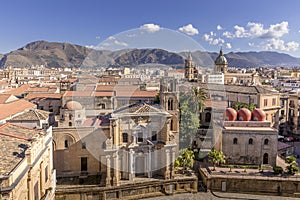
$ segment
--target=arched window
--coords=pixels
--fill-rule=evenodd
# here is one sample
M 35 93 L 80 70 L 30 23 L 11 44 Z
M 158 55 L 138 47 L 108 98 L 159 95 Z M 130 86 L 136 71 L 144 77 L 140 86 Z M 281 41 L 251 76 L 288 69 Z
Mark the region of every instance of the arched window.
M 64 142 L 64 147 L 67 148 L 69 147 L 69 142 L 70 141 L 66 140 Z
M 235 138 L 233 140 L 233 144 L 237 144 L 238 140 L 239 139 Z
M 211 120 L 211 113 L 207 112 L 205 115 L 205 122 L 210 122 Z
M 173 131 L 174 130 L 173 127 L 173 119 L 171 119 L 170 126 L 170 130 Z
M 173 106 L 173 99 L 168 99 L 168 110 L 173 110 L 174 109 Z
M 123 143 L 127 143 L 128 141 L 128 134 L 126 133 L 122 133 L 122 141 Z
M 266 152 L 263 156 L 263 164 L 268 164 L 268 154 Z
M 86 143 L 84 142 L 82 142 L 82 149 L 86 149 Z
M 253 143 L 253 139 L 251 137 L 248 142 L 248 144 L 252 145 Z
M 72 114 L 69 114 L 69 120 L 72 120 Z
M 264 140 L 264 145 L 268 145 L 269 144 L 269 140 L 267 139 Z
M 72 126 L 72 122 L 69 122 L 69 126 L 71 127 Z

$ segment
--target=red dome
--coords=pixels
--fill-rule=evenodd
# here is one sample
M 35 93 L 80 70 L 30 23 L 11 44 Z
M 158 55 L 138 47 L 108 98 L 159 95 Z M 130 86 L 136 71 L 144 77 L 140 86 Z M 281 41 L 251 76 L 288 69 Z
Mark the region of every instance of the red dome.
M 235 109 L 231 108 L 227 108 L 224 114 L 225 121 L 235 121 L 237 117 L 237 113 Z
M 256 109 L 252 111 L 252 119 L 255 121 L 265 121 L 266 119 L 266 113 L 261 109 Z
M 246 108 L 241 108 L 238 112 L 238 120 L 241 121 L 250 121 L 251 119 L 251 111 Z

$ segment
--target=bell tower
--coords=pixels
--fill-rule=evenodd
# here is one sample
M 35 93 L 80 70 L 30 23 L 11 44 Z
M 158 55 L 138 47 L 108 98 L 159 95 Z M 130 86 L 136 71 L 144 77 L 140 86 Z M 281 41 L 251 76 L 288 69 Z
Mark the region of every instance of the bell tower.
M 161 79 L 160 86 L 160 102 L 161 106 L 165 109 L 165 111 L 172 115 L 170 123 L 170 131 L 176 134 L 177 139 L 176 142 L 179 142 L 178 132 L 179 130 L 179 92 L 178 81 L 172 77 L 164 77 Z
M 191 53 L 190 52 L 187 59 L 185 59 L 185 78 L 189 81 L 194 81 L 195 79 L 195 68 L 194 63 L 192 59 Z

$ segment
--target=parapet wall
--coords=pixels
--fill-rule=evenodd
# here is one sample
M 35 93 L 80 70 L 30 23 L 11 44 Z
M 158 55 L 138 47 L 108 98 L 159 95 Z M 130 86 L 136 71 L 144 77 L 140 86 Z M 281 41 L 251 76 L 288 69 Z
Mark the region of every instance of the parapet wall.
M 110 187 L 101 187 L 97 185 L 74 185 L 76 186 L 57 185 L 55 196 L 57 200 L 58 199 L 71 200 L 94 199 L 100 199 L 104 200 L 109 199 L 109 200 L 120 199 L 126 200 L 127 199 L 140 199 L 152 197 L 157 196 L 169 195 L 183 193 L 196 193 L 198 188 L 198 179 L 195 175 L 190 177 L 185 177 L 168 180 L 149 180 L 141 181 L 134 183 L 127 183 L 123 185 Z

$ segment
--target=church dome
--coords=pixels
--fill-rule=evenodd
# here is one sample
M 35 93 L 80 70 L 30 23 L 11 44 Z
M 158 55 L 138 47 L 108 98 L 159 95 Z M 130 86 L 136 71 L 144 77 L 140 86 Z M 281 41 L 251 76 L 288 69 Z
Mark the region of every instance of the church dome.
M 231 108 L 227 108 L 224 114 L 225 116 L 224 115 L 225 121 L 235 121 L 237 117 L 237 113 L 235 109 Z
M 266 119 L 266 113 L 261 109 L 256 109 L 252 111 L 252 119 L 255 121 L 265 121 Z
M 75 101 L 70 101 L 65 104 L 65 108 L 69 110 L 82 110 L 82 106 L 79 102 Z
M 217 65 L 225 65 L 226 64 L 227 66 L 228 63 L 226 58 L 223 53 L 222 49 L 221 48 L 219 56 L 216 58 L 215 63 Z
M 251 111 L 246 108 L 241 108 L 238 112 L 238 120 L 241 121 L 250 121 L 251 119 Z

